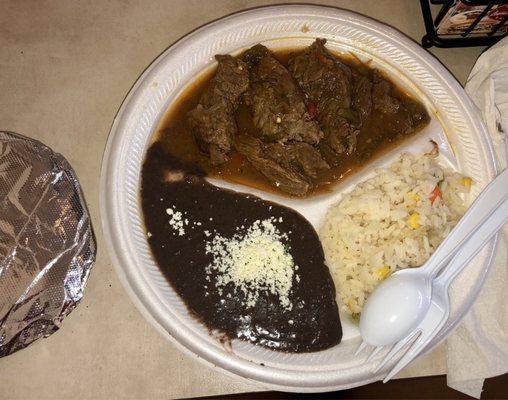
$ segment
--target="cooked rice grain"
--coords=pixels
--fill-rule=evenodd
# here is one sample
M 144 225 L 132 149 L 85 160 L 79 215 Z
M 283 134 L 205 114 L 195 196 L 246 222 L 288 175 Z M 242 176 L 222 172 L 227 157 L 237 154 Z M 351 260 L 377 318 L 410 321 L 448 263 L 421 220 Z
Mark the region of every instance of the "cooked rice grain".
M 463 214 L 465 210 L 463 195 L 468 192 L 471 185 L 470 179 L 439 166 L 434 156 L 429 154 L 416 157 L 410 154 L 404 154 L 389 169 L 379 170 L 376 176 L 360 184 L 351 192 L 343 196 L 340 202 L 330 208 L 319 233 L 323 246 L 327 263 L 333 276 L 342 310 L 356 317 L 361 312 L 367 297 L 379 283 L 395 271 L 408 267 L 416 267 L 422 265 L 447 235 Z

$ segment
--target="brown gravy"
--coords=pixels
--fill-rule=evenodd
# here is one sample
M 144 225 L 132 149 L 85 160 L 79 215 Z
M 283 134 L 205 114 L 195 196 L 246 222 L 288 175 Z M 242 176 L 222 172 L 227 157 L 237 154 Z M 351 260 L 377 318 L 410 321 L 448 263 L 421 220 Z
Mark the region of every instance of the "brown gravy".
M 186 114 L 198 104 L 200 98 L 207 88 L 216 70 L 212 70 L 203 74 L 182 93 L 169 109 L 158 127 L 155 140 L 162 142 L 167 151 L 182 161 L 195 164 L 209 176 L 218 178 L 267 191 L 289 196 L 273 187 L 262 174 L 255 169 L 243 156 L 232 150 L 230 161 L 218 166 L 212 166 L 208 156 L 201 152 L 187 123 Z M 392 148 L 406 138 L 415 134 L 402 134 L 399 128 L 400 120 L 397 114 L 389 116 L 373 112 L 364 123 L 357 138 L 357 149 L 352 155 L 344 156 L 340 164 L 328 170 L 322 171 L 317 177 L 315 181 L 317 187 L 310 195 L 330 190 L 330 186 L 338 182 L 352 173 L 357 171 L 369 161 Z M 255 129 L 249 109 L 245 105 L 241 104 L 235 115 L 239 133 L 248 133 Z M 374 72 L 373 68 L 369 67 L 369 63 L 364 63 L 353 56 L 346 57 L 342 55 L 334 54 L 340 60 L 363 75 L 371 77 Z M 275 50 L 276 58 L 286 67 L 289 58 L 303 50 Z M 411 98 L 399 88 L 393 85 L 390 95 L 402 100 Z

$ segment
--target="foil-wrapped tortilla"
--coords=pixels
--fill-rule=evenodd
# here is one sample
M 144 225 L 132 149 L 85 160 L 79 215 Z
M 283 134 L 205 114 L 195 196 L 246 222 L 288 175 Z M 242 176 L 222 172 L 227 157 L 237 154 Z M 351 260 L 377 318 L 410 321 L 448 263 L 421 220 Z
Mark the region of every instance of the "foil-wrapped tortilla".
M 85 286 L 96 255 L 96 244 L 89 215 L 77 177 L 67 161 L 42 143 L 11 132 L 0 131 L 0 358 L 27 346 L 39 338 L 49 336 L 58 329 L 62 321 L 75 307 L 82 297 Z

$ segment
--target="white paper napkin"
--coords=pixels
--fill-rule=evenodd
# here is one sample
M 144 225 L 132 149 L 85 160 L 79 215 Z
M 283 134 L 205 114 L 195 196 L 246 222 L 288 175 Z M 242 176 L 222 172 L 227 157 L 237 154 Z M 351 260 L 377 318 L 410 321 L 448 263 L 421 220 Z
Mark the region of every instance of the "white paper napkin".
M 447 340 L 447 378 L 448 386 L 477 398 L 481 395 L 484 379 L 508 372 L 508 226 L 504 226 L 490 272 L 477 300 L 454 333 Z M 480 56 L 472 70 L 465 87 L 466 91 L 480 111 L 487 128 L 492 138 L 500 169 L 506 169 L 508 158 L 508 38 L 505 38 Z

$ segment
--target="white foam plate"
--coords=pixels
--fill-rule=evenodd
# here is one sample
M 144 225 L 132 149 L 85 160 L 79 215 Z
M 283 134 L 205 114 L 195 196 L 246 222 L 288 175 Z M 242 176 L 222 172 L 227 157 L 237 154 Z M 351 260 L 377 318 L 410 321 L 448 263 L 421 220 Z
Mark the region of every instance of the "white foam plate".
M 319 391 L 336 390 L 361 385 L 379 379 L 383 373 L 373 374 L 372 369 L 383 353 L 367 364 L 366 356 L 354 357 L 354 352 L 360 341 L 358 328 L 343 317 L 344 338 L 340 345 L 324 351 L 307 354 L 289 354 L 272 351 L 242 341 L 234 341 L 231 350 L 223 346 L 189 315 L 183 303 L 160 272 L 152 257 L 144 232 L 143 219 L 139 198 L 140 172 L 143 158 L 161 119 L 170 105 L 196 76 L 214 65 L 214 54 L 235 53 L 260 42 L 271 48 L 284 48 L 310 45 L 316 37 L 327 38 L 327 47 L 338 52 L 349 52 L 387 72 L 393 80 L 423 101 L 432 115 L 431 124 L 414 140 L 403 145 L 378 159 L 356 175 L 336 187 L 334 192 L 303 200 L 291 199 L 224 182 L 212 181 L 218 185 L 256 194 L 296 209 L 318 228 L 329 205 L 339 199 L 342 193 L 370 175 L 375 168 L 390 163 L 403 151 L 423 152 L 429 149 L 428 138 L 434 139 L 440 146 L 441 162 L 474 178 L 473 197 L 494 177 L 496 169 L 489 137 L 470 101 L 460 85 L 436 59 L 398 31 L 371 19 L 336 8 L 307 5 L 286 5 L 259 8 L 228 16 L 197 29 L 171 46 L 149 66 L 133 87 L 121 107 L 112 127 L 103 159 L 100 200 L 104 233 L 113 262 L 124 285 L 136 305 L 161 334 L 206 363 L 262 384 L 266 388 L 291 391 Z M 426 350 L 433 348 L 453 329 L 475 300 L 489 267 L 495 243 L 490 242 L 453 284 L 461 286 L 460 294 L 452 298 L 452 310 L 449 320 Z

